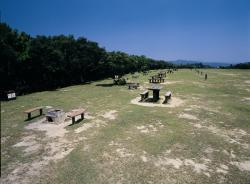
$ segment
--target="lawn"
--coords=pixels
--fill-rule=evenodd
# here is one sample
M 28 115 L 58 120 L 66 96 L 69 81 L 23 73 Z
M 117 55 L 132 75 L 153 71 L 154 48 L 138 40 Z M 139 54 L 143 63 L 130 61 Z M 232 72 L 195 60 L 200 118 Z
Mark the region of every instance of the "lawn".
M 134 80 L 140 83 L 140 89 L 129 91 L 127 86 L 112 86 L 112 78 L 87 84 L 67 87 L 51 91 L 46 91 L 20 96 L 15 101 L 1 102 L 1 170 L 3 183 L 51 183 L 55 184 L 74 183 L 172 183 L 250 183 L 250 70 L 231 70 L 209 69 L 201 71 L 208 74 L 208 80 L 204 81 L 204 76 L 198 75 L 194 70 L 184 69 L 171 74 L 167 74 L 167 82 L 162 85 L 161 96 L 167 91 L 172 91 L 172 97 L 182 101 L 178 106 L 154 107 L 148 107 L 132 104 L 131 100 L 135 98 L 149 86 L 148 77 L 159 72 L 154 70 L 147 76 L 138 73 L 139 78 Z M 66 112 L 78 108 L 86 108 L 87 112 L 84 120 L 72 125 L 70 119 L 60 124 L 44 123 L 44 116 L 38 117 L 28 121 L 23 111 L 38 106 L 61 108 Z M 124 76 L 132 80 L 131 74 Z

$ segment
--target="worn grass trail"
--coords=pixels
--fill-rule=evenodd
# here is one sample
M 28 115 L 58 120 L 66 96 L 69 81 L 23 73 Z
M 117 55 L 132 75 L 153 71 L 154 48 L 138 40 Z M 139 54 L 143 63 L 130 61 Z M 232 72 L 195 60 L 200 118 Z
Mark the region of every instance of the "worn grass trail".
M 112 80 L 110 79 L 94 82 L 90 84 L 67 87 L 53 91 L 47 91 L 35 93 L 19 97 L 14 101 L 2 103 L 1 141 L 2 181 L 6 183 L 118 183 L 250 183 L 250 70 L 220 70 L 210 69 L 201 71 L 208 74 L 208 80 L 204 82 L 204 77 L 191 70 L 180 70 L 172 74 L 167 74 L 167 83 L 162 85 L 161 95 L 166 91 L 171 91 L 174 97 L 180 98 L 184 102 L 176 107 L 147 107 L 131 104 L 131 100 L 138 96 L 140 92 L 144 90 L 149 86 L 148 77 L 158 71 L 153 71 L 147 76 L 140 75 L 139 79 L 134 79 L 135 82 L 140 82 L 141 86 L 139 90 L 128 90 L 126 86 L 111 86 Z M 26 115 L 22 111 L 37 106 L 51 106 L 63 109 L 67 111 L 78 108 L 87 108 L 88 112 L 84 120 L 72 126 L 67 126 L 71 123 L 67 121 L 60 125 L 48 125 L 43 123 L 43 116 L 25 122 Z M 126 76 L 131 80 L 131 74 Z

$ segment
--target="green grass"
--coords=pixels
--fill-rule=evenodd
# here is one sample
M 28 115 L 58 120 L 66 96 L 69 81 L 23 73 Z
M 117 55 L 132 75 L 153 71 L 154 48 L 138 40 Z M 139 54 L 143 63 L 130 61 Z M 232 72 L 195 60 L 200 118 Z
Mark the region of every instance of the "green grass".
M 248 183 L 250 179 L 250 172 L 241 170 L 230 162 L 239 162 L 250 161 L 250 146 L 246 149 L 242 145 L 250 145 L 250 100 L 246 100 L 250 95 L 250 74 L 250 70 L 230 70 L 209 69 L 201 71 L 208 74 L 208 80 L 204 82 L 204 75 L 201 76 L 190 70 L 180 70 L 167 76 L 167 81 L 178 82 L 164 85 L 161 93 L 170 90 L 173 96 L 181 99 L 185 102 L 177 108 L 146 107 L 130 104 L 131 99 L 139 96 L 140 90 L 128 90 L 126 86 L 111 86 L 112 79 L 103 80 L 84 85 L 71 86 L 53 91 L 40 92 L 18 97 L 16 101 L 2 102 L 2 119 L 1 126 L 2 142 L 1 165 L 2 177 L 6 178 L 15 168 L 23 164 L 29 164 L 46 156 L 48 141 L 59 141 L 55 139 L 45 139 L 45 132 L 24 129 L 27 126 L 42 118 L 38 117 L 29 121 L 25 121 L 26 116 L 22 111 L 37 106 L 51 106 L 63 109 L 67 111 L 78 108 L 85 108 L 95 119 L 86 119 L 76 125 L 65 127 L 68 131 L 64 138 L 72 142 L 74 150 L 62 159 L 49 162 L 36 177 L 30 177 L 24 182 L 38 183 L 144 183 Z M 170 164 L 163 165 L 159 167 L 155 164 L 161 159 L 178 159 L 182 160 L 190 159 L 198 163 L 205 163 L 204 159 L 210 159 L 206 169 L 197 174 L 192 166 L 183 165 L 177 168 Z M 21 141 L 28 134 L 36 135 L 39 143 L 43 148 L 30 155 L 25 155 L 23 151 L 24 147 L 13 147 L 13 145 Z M 94 124 L 96 119 L 105 121 L 105 126 L 93 127 L 76 135 L 75 130 L 85 124 Z M 140 75 L 139 79 L 135 79 L 142 85 L 146 86 L 150 75 L 156 74 L 158 71 L 153 71 L 147 76 Z M 117 111 L 115 120 L 104 119 L 101 115 L 111 110 Z M 156 126 L 157 131 L 150 131 L 143 134 L 138 127 Z M 226 174 L 216 172 L 221 163 L 229 167 Z M 178 117 L 183 113 L 195 116 L 197 120 L 186 119 Z M 118 153 L 120 148 L 132 155 L 123 157 Z M 237 140 L 240 144 L 228 142 L 227 137 Z M 232 134 L 237 130 L 246 131 L 244 136 L 239 133 Z M 225 151 L 234 153 L 235 157 L 225 154 Z M 200 124 L 204 128 L 196 128 L 193 124 Z M 142 161 L 141 156 L 147 157 L 147 162 Z M 216 128 L 217 134 L 208 128 Z M 205 151 L 209 148 L 213 149 L 209 154 Z M 124 77 L 131 79 L 131 74 Z M 210 173 L 210 178 L 203 173 Z M 111 141 L 118 145 L 110 145 Z M 82 141 L 75 141 L 83 137 Z M 159 121 L 163 126 L 159 126 Z M 24 173 L 24 178 L 28 176 Z M 165 153 L 170 150 L 169 154 Z

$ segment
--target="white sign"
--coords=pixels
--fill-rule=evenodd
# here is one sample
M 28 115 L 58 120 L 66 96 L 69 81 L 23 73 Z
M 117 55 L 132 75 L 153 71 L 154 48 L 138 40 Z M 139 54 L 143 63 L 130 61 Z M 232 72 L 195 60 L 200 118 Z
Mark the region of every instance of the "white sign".
M 16 96 L 16 94 L 15 93 L 11 93 L 9 94 L 8 95 L 8 99 L 15 98 Z

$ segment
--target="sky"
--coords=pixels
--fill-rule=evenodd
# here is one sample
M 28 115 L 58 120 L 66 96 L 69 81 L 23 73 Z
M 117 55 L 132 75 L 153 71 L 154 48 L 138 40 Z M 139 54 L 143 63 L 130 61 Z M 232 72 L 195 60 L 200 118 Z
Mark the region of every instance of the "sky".
M 74 35 L 76 38 L 82 36 L 92 41 L 97 42 L 108 51 L 122 51 L 130 54 L 143 55 L 156 59 L 163 59 L 169 61 L 181 59 L 208 62 L 215 62 L 234 63 L 250 61 L 250 0 L 0 0 L 1 20 L 5 22 L 13 28 L 23 31 L 33 36 L 40 35 L 57 35 L 61 34 L 68 35 Z

